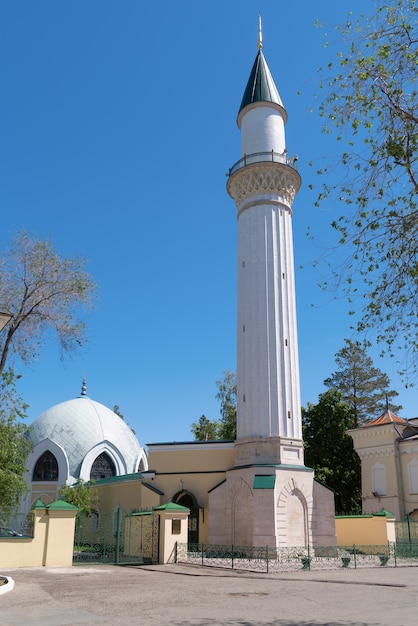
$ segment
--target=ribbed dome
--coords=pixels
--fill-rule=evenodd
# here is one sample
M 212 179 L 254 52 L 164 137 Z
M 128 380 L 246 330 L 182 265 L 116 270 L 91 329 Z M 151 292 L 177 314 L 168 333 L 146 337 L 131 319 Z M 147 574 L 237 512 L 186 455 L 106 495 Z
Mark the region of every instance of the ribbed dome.
M 80 469 L 84 458 L 88 452 L 102 442 L 107 442 L 111 447 L 116 449 L 126 464 L 126 473 L 137 472 L 139 459 L 144 456 L 144 451 L 131 429 L 118 415 L 102 404 L 92 400 L 85 395 L 56 405 L 41 414 L 32 424 L 29 429 L 29 436 L 34 447 L 46 438 L 52 440 L 64 449 L 68 458 L 70 475 L 76 478 L 80 476 Z

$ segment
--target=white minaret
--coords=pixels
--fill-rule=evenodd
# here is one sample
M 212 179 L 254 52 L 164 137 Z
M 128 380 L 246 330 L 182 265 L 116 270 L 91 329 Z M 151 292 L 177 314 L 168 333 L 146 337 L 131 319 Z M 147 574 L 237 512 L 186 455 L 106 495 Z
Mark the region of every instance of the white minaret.
M 237 123 L 241 131 L 241 159 L 230 169 L 227 190 L 234 200 L 238 210 L 238 304 L 237 351 L 237 463 L 259 460 L 303 464 L 302 434 L 292 230 L 292 204 L 301 182 L 296 166 L 297 158 L 290 159 L 287 154 L 285 136 L 286 112 L 262 52 L 261 21 L 259 21 L 258 51 L 239 110 Z
M 238 314 L 237 337 L 237 439 L 235 443 L 235 463 L 226 473 L 226 479 L 209 492 L 209 543 L 239 546 L 336 546 L 334 499 L 333 493 L 314 479 L 314 471 L 304 465 L 300 397 L 292 232 L 292 204 L 301 182 L 296 166 L 297 158 L 288 158 L 285 137 L 286 112 L 262 52 L 261 23 L 259 23 L 258 51 L 238 114 L 238 125 L 241 131 L 241 159 L 230 169 L 227 187 L 238 208 Z

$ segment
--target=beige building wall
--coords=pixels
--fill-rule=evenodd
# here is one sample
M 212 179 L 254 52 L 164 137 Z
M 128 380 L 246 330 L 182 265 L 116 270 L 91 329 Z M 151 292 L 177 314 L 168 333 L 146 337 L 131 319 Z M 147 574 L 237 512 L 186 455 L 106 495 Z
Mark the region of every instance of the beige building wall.
M 237 469 L 228 472 L 226 481 L 210 493 L 209 508 L 209 544 L 222 544 L 286 547 L 284 546 L 336 545 L 334 497 L 332 492 L 314 481 L 314 471 L 309 469 L 289 468 L 263 465 Z M 314 502 L 314 495 L 319 499 Z
M 166 563 L 175 562 L 176 549 L 177 544 L 186 544 L 188 540 L 188 521 L 189 511 L 183 507 L 171 503 L 155 508 L 155 514 L 159 515 L 160 519 L 160 532 L 159 563 Z
M 392 423 L 372 425 L 349 431 L 354 443 L 354 447 L 361 460 L 362 492 L 362 511 L 366 514 L 375 513 L 383 508 L 395 515 L 396 519 L 401 520 L 406 514 L 416 519 L 418 512 L 418 441 L 412 431 L 412 436 L 408 436 L 409 430 L 405 423 Z
M 31 505 L 33 505 L 39 498 L 44 504 L 48 505 L 56 500 L 57 498 L 59 488 L 57 482 L 32 482 L 31 497 Z

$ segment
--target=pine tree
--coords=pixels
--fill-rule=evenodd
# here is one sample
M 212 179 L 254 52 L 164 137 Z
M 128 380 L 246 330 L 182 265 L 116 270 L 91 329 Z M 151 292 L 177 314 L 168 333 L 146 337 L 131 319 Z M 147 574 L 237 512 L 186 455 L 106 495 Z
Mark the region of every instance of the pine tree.
M 336 355 L 337 371 L 324 381 L 326 387 L 336 389 L 341 392 L 343 401 L 348 405 L 352 413 L 353 421 L 353 427 L 357 428 L 369 420 L 377 417 L 388 408 L 396 414 L 403 406 L 393 404 L 388 400 L 399 395 L 396 391 L 390 389 L 390 381 L 387 375 L 373 365 L 372 359 L 367 355 L 366 346 L 358 341 L 354 342 L 346 339 L 345 345 Z

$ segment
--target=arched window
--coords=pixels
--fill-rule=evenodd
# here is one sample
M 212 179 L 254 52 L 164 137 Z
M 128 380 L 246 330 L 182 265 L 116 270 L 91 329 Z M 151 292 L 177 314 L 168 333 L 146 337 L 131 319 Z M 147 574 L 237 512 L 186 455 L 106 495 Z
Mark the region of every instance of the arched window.
M 387 495 L 386 486 L 385 466 L 377 461 L 371 468 L 372 474 L 372 491 L 374 495 L 383 496 Z
M 32 480 L 35 481 L 41 481 L 45 482 L 54 481 L 58 481 L 58 464 L 55 456 L 48 450 L 41 455 L 36 463 L 34 468 Z
M 114 476 L 116 475 L 116 469 L 114 464 L 111 458 L 106 452 L 102 452 L 95 460 L 92 466 L 90 476 L 90 480 L 98 480 Z

